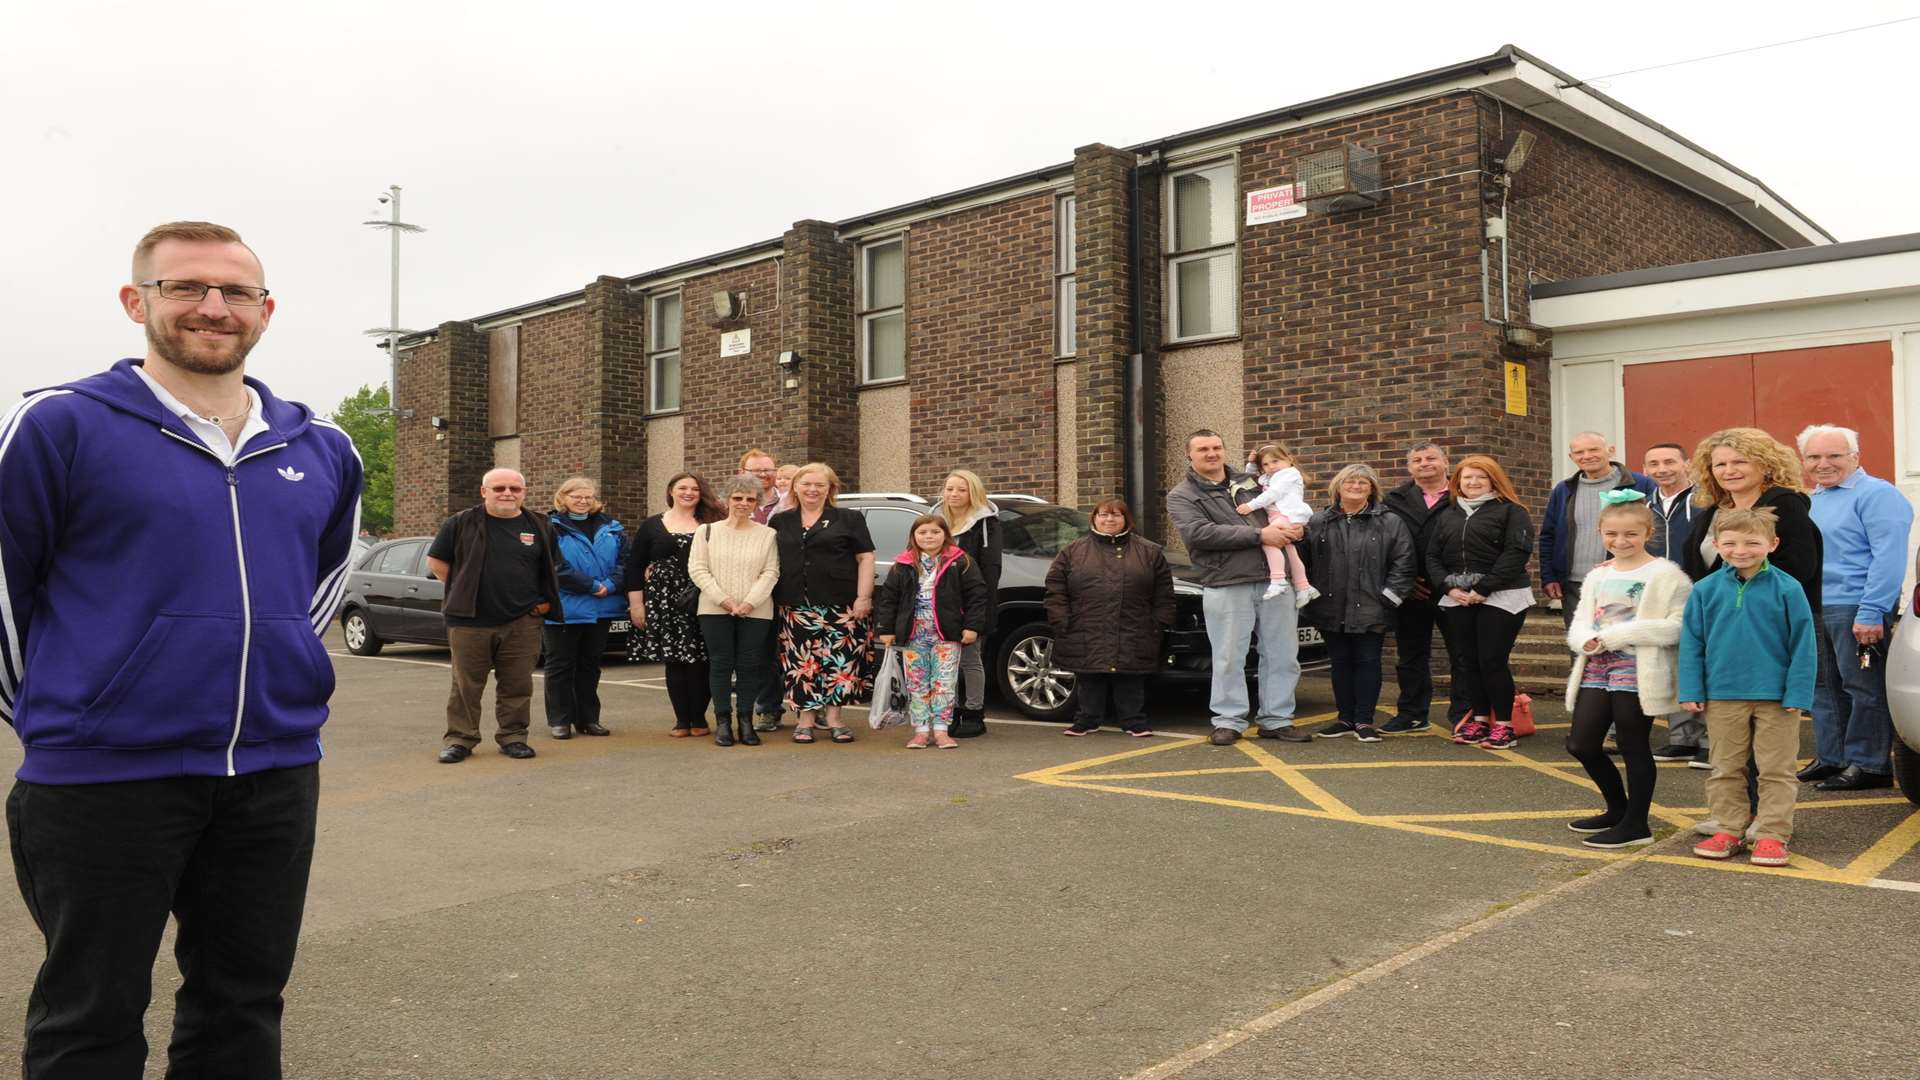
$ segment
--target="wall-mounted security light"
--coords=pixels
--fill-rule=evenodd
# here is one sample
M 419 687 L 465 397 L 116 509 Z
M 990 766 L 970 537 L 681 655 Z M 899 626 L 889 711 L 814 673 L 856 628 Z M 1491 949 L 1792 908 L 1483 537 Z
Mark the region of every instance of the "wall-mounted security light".
M 430 417 L 429 424 L 433 429 L 443 431 L 447 429 L 448 424 L 445 418 L 441 416 L 437 415 Z
M 1496 165 L 1508 178 L 1518 173 L 1524 167 L 1537 140 L 1537 136 L 1531 131 L 1521 131 L 1514 136 L 1503 155 L 1496 159 Z
M 726 321 L 734 319 L 740 315 L 742 306 L 740 294 L 730 290 L 721 290 L 713 293 L 711 298 L 713 315 L 716 321 Z
M 801 363 L 801 355 L 796 351 L 784 351 L 778 354 L 777 363 L 781 369 L 790 373 L 796 371 Z

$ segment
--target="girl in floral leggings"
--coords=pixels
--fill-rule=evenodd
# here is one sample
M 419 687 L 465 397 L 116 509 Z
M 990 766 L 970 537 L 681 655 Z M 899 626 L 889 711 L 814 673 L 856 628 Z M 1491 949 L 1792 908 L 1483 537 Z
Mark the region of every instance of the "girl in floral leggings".
M 991 597 L 984 578 L 972 559 L 953 543 L 949 527 L 941 515 L 929 514 L 917 518 L 910 529 L 911 545 L 897 556 L 879 597 L 875 616 L 881 644 L 902 646 L 913 736 L 906 745 L 910 749 L 922 749 L 931 744 L 941 749 L 955 749 L 960 744 L 947 733 L 953 712 L 961 647 L 977 640 L 986 623 Z

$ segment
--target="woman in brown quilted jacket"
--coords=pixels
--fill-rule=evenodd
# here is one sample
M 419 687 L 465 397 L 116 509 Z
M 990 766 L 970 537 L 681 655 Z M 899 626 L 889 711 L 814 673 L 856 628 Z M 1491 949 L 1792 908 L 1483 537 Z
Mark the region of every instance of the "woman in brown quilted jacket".
M 1076 676 L 1078 718 L 1063 734 L 1080 737 L 1098 731 L 1110 702 L 1121 726 L 1133 737 L 1153 735 L 1144 710 L 1146 677 L 1159 669 L 1161 635 L 1172 628 L 1176 611 L 1171 571 L 1161 546 L 1133 533 L 1134 517 L 1123 499 L 1109 497 L 1094 508 L 1091 533 L 1067 546 L 1055 559 L 1046 578 L 1046 614 L 1054 637 L 1053 662 Z

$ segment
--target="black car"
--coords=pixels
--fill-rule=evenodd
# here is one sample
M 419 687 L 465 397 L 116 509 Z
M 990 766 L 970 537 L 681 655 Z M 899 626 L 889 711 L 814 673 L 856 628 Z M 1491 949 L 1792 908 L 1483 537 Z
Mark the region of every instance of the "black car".
M 339 618 L 348 651 L 360 656 L 376 656 L 388 642 L 447 645 L 446 627 L 440 611 L 445 587 L 426 567 L 425 556 L 432 537 L 414 537 L 386 541 L 373 546 L 356 564 L 350 573 Z M 620 618 L 613 623 L 606 651 L 624 655 L 632 623 Z
M 1073 710 L 1073 674 L 1055 668 L 1051 661 L 1053 640 L 1044 613 L 1045 577 L 1055 555 L 1090 530 L 1089 518 L 1080 511 L 1023 495 L 993 494 L 1002 526 L 1004 555 L 997 624 L 982 653 L 1006 703 L 1030 717 L 1045 720 L 1065 720 Z M 1167 635 L 1160 679 L 1192 684 L 1210 681 L 1212 664 L 1199 587 L 1186 580 L 1193 572 L 1189 563 L 1169 552 L 1175 580 L 1177 611 L 1174 629 Z M 893 557 L 906 547 L 910 522 L 932 508 L 927 501 L 914 495 L 891 493 L 856 493 L 839 498 L 839 505 L 863 512 L 876 548 L 876 573 L 883 578 Z M 1325 646 L 1317 630 L 1303 625 L 1299 630 L 1300 660 L 1304 670 L 1326 667 Z M 1257 670 L 1257 660 L 1249 654 L 1248 675 Z

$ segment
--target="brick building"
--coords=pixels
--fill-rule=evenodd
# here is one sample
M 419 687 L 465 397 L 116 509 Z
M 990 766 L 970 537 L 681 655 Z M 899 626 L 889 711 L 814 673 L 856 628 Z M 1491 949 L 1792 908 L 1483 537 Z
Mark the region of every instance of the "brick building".
M 418 534 L 474 499 L 480 473 L 496 463 L 520 466 L 537 498 L 577 471 L 599 478 L 614 512 L 632 522 L 659 508 L 665 477 L 684 468 L 723 478 L 746 445 L 763 445 L 787 461 L 828 460 L 851 489 L 930 492 L 948 467 L 973 467 L 992 487 L 1083 506 L 1124 490 L 1159 534 L 1163 491 L 1184 473 L 1184 432 L 1213 427 L 1235 448 L 1275 438 L 1295 448 L 1311 481 L 1352 460 L 1394 469 L 1415 437 L 1500 455 L 1536 506 L 1565 462 L 1552 444 L 1546 331 L 1529 322 L 1529 284 L 1831 242 L 1831 238 L 1754 178 L 1511 45 L 1479 59 L 1122 149 L 1093 143 L 1048 168 L 835 223 L 802 219 L 781 237 L 454 323 L 402 341 L 395 527 Z M 1330 199 L 1323 159 L 1344 162 L 1349 195 Z

